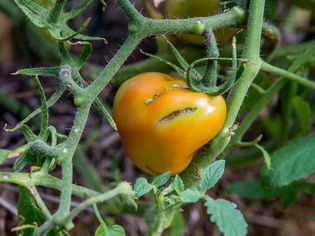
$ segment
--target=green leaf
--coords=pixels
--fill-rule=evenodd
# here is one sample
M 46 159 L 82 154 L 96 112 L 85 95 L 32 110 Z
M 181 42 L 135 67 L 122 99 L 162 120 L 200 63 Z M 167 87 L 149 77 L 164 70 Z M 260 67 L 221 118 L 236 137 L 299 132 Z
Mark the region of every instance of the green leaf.
M 40 76 L 53 77 L 57 77 L 59 76 L 59 72 L 60 68 L 58 67 L 39 67 L 37 68 L 33 68 L 21 69 L 19 70 L 15 73 L 13 73 L 19 75 L 36 76 Z
M 15 162 L 13 166 L 13 169 L 18 172 L 22 171 L 27 165 L 31 164 L 36 163 L 36 159 L 33 155 L 32 156 L 28 150 L 27 150 L 19 156 L 19 157 Z
M 256 147 L 262 152 L 264 159 L 264 161 L 268 170 L 269 169 L 271 168 L 271 158 L 269 154 L 264 148 L 265 147 L 260 146 L 259 144 L 255 144 Z
M 26 188 L 22 187 L 20 187 L 18 202 L 17 206 L 18 210 L 19 220 L 19 226 L 28 225 L 33 225 L 38 227 L 39 226 L 46 221 L 46 218 L 41 210 L 36 206 L 34 201 L 31 196 L 30 192 Z M 29 227 L 26 227 L 26 228 L 19 231 L 20 235 L 25 236 L 34 235 L 34 229 Z M 56 235 L 56 232 L 52 231 L 51 232 L 47 234 L 47 236 L 51 236 Z
M 6 160 L 9 155 L 11 151 L 10 150 L 0 149 L 0 164 L 1 164 Z
M 185 203 L 194 203 L 198 201 L 199 201 L 199 200 L 202 196 L 200 192 L 196 189 L 187 189 L 181 193 L 180 196 L 181 201 Z
M 40 132 L 39 137 L 42 138 L 45 134 L 47 130 L 48 126 L 48 109 L 47 102 L 44 89 L 43 88 L 38 78 L 36 76 L 35 78 L 35 83 L 38 90 L 39 90 L 41 103 L 41 121 Z
M 49 108 L 53 106 L 60 98 L 65 91 L 66 89 L 65 85 L 61 84 L 60 84 L 57 90 L 49 99 L 47 103 L 47 107 Z M 41 110 L 42 109 L 38 108 L 30 114 L 23 120 L 13 128 L 9 129 L 6 131 L 13 132 L 19 129 L 26 123 L 29 121 L 38 114 L 39 114 Z
M 152 185 L 149 184 L 145 178 L 141 177 L 137 179 L 134 186 L 134 189 L 136 197 L 138 197 L 138 198 L 142 196 L 148 192 L 152 189 Z
M 125 230 L 122 226 L 118 225 L 113 225 L 109 227 L 107 227 L 107 232 L 109 233 L 106 233 L 106 231 L 104 227 L 104 225 L 99 225 L 95 233 L 95 236 L 124 236 L 126 235 Z
M 20 146 L 19 146 L 12 150 L 0 149 L 0 164 L 2 164 L 5 160 L 9 158 L 13 158 L 18 157 L 23 153 L 29 148 L 29 144 L 25 144 Z
M 281 187 L 290 184 L 291 182 L 305 178 L 315 171 L 315 160 L 314 156 L 315 150 L 315 133 L 311 133 L 311 134 L 305 137 L 293 140 L 286 146 L 275 151 L 271 156 L 271 170 L 263 169 L 262 174 L 266 181 L 272 186 Z
M 209 165 L 204 172 L 199 184 L 200 191 L 205 192 L 214 186 L 222 176 L 224 172 L 225 165 L 225 161 L 223 160 L 218 160 Z
M 178 193 L 176 194 L 181 194 L 184 190 L 184 183 L 182 179 L 179 175 L 176 175 L 173 182 L 173 186 L 175 190 Z
M 294 111 L 295 111 L 297 118 L 298 119 L 302 134 L 304 134 L 304 135 L 308 133 L 311 127 L 312 121 L 312 114 L 310 104 L 306 102 L 303 98 L 299 96 L 296 96 L 292 99 L 293 103 Z
M 176 211 L 175 216 L 174 214 L 173 220 L 171 224 L 169 236 L 182 236 L 183 234 L 183 230 L 185 226 L 185 220 L 181 211 Z
M 211 222 L 216 223 L 221 232 L 226 236 L 242 236 L 247 234 L 247 225 L 241 212 L 237 209 L 235 204 L 226 200 L 222 199 L 215 200 L 209 197 L 206 197 L 205 205 L 207 208 L 207 213 L 212 216 L 210 218 Z
M 166 184 L 170 177 L 171 177 L 172 173 L 169 171 L 167 172 L 166 172 L 154 178 L 152 182 L 152 185 L 156 186 L 157 188 L 162 186 L 162 185 Z
M 243 198 L 254 199 L 262 200 L 263 199 L 271 199 L 277 195 L 274 191 L 264 191 L 260 181 L 256 180 L 251 180 L 253 181 L 247 181 L 237 182 L 230 185 L 226 188 L 226 192 L 229 194 L 233 194 L 234 193 Z
M 262 123 L 264 127 L 268 132 L 270 134 L 274 137 L 279 138 L 281 134 L 281 119 L 279 115 L 276 115 L 272 118 L 269 117 L 262 120 Z
M 27 125 L 21 124 L 23 125 L 20 125 L 19 129 L 21 130 L 27 142 L 31 142 L 36 140 L 37 137 Z

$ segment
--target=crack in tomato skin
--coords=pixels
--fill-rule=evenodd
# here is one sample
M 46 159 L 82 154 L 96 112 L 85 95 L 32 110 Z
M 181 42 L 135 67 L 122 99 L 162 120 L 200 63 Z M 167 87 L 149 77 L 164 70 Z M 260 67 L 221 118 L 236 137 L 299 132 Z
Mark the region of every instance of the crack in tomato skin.
M 174 111 L 160 119 L 159 122 L 161 124 L 168 122 L 178 117 L 194 112 L 197 110 L 197 107 L 192 107 L 194 108 L 186 108 L 179 110 Z
M 154 96 L 150 98 L 145 101 L 146 106 L 147 105 L 155 101 L 161 96 L 166 93 L 172 90 L 177 88 L 182 89 L 187 89 L 190 87 L 183 85 L 177 84 L 173 84 L 172 87 L 166 88 L 160 92 L 157 93 L 153 95 Z

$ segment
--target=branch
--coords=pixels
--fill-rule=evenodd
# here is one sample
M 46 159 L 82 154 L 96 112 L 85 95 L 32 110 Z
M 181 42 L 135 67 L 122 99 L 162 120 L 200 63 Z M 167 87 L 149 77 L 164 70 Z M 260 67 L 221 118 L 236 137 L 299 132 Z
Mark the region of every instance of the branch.
M 291 72 L 269 64 L 265 62 L 262 62 L 262 71 L 269 72 L 278 75 L 296 82 L 302 85 L 312 89 L 315 89 L 315 82 L 302 77 L 297 75 L 296 74 Z
M 0 172 L 0 183 L 10 183 L 15 184 L 28 188 L 32 185 L 46 187 L 58 190 L 60 191 L 62 187 L 62 180 L 59 179 L 50 175 L 43 174 L 40 172 L 36 172 L 31 174 L 27 173 L 4 172 Z M 78 196 L 78 197 L 87 198 L 93 197 L 99 195 L 100 193 L 89 189 L 78 185 L 72 184 L 72 188 L 73 190 L 72 194 Z

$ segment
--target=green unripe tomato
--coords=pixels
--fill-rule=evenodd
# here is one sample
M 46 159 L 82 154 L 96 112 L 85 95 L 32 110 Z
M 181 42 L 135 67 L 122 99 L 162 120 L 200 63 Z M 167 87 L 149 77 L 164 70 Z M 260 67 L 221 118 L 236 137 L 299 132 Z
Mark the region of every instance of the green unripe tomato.
M 167 0 L 165 9 L 166 13 L 166 17 L 170 19 L 180 19 L 194 17 L 202 17 L 214 15 L 218 13 L 219 9 L 219 0 Z M 203 45 L 204 37 L 197 35 L 201 33 L 199 31 L 192 34 L 183 34 L 178 37 L 186 42 L 198 45 Z M 227 29 L 219 29 L 214 32 L 218 42 L 221 42 L 231 38 L 236 31 L 237 30 L 229 28 Z M 198 25 L 195 26 L 198 27 Z

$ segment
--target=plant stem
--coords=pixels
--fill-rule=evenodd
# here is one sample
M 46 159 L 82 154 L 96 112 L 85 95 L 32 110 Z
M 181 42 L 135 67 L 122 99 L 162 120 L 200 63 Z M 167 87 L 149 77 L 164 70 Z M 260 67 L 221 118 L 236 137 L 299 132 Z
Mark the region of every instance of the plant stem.
M 66 221 L 72 221 L 82 210 L 91 205 L 109 200 L 109 199 L 113 198 L 118 195 L 124 194 L 133 195 L 133 192 L 130 185 L 128 183 L 124 182 L 122 182 L 115 188 L 111 190 L 97 196 L 93 197 L 92 197 L 81 203 L 75 208 L 73 209 L 67 217 Z M 127 191 L 126 192 L 126 188 L 127 184 L 129 186 Z
M 55 23 L 57 22 L 60 15 L 63 10 L 64 6 L 65 6 L 66 0 L 56 0 L 56 1 L 51 11 L 50 10 L 49 19 L 50 22 Z
M 31 185 L 29 189 L 37 204 L 43 212 L 47 218 L 50 218 L 51 216 L 51 214 L 44 202 L 40 196 L 39 192 L 38 192 L 36 187 L 33 185 L 32 187 Z
M 245 97 L 249 88 L 259 71 L 261 66 L 260 53 L 260 41 L 263 22 L 263 12 L 265 1 L 263 0 L 252 0 L 250 3 L 246 37 L 245 42 L 246 47 L 244 49 L 242 58 L 245 58 L 250 60 L 243 65 L 244 69 L 237 83 L 229 96 L 227 104 L 227 118 L 221 131 L 213 140 L 210 144 L 210 147 L 208 146 L 198 154 L 192 163 L 182 175 L 185 182 L 185 186 L 190 187 L 195 186 L 200 178 L 204 169 L 221 154 L 230 141 L 230 128 L 233 126 Z
M 142 39 L 142 38 L 135 34 L 130 34 L 127 39 L 122 46 L 111 60 L 101 72 L 94 82 L 88 87 L 87 86 L 85 94 L 89 95 L 89 100 L 94 101 L 99 94 L 106 86 L 125 61 L 136 47 Z
M 273 66 L 265 62 L 263 62 L 262 65 L 262 71 L 268 72 L 287 78 L 311 89 L 315 89 L 315 82 L 302 77 L 295 74 L 287 70 L 285 70 L 275 66 Z
M 0 183 L 11 183 L 28 188 L 32 185 L 46 187 L 58 190 L 61 190 L 62 186 L 62 180 L 60 180 L 60 179 L 47 174 L 44 174 L 40 172 L 35 172 L 31 174 L 27 173 L 2 172 L 0 172 Z M 91 197 L 96 196 L 101 193 L 91 190 L 87 188 L 73 184 L 72 186 L 73 192 L 72 194 L 78 196 L 78 197 L 87 198 Z
M 232 138 L 229 147 L 225 150 L 228 154 L 228 150 L 232 148 L 233 145 L 242 140 L 242 138 L 255 119 L 257 118 L 257 116 L 261 111 L 272 99 L 286 83 L 287 81 L 284 79 L 280 79 L 275 83 L 268 89 L 263 97 L 259 99 L 252 109 L 250 111 L 243 120 L 241 124 L 238 128 L 236 133 L 235 133 Z
M 172 33 L 176 32 L 181 33 L 192 33 L 196 34 L 196 32 L 201 33 L 209 27 L 213 30 L 217 28 L 221 28 L 231 26 L 235 26 L 243 22 L 245 15 L 243 10 L 239 7 L 235 7 L 225 13 L 213 16 L 207 17 L 198 17 L 183 19 L 147 19 L 144 24 L 141 30 L 146 37 L 152 35 L 158 35 L 168 33 Z M 204 29 L 202 32 L 199 32 L 200 26 Z

